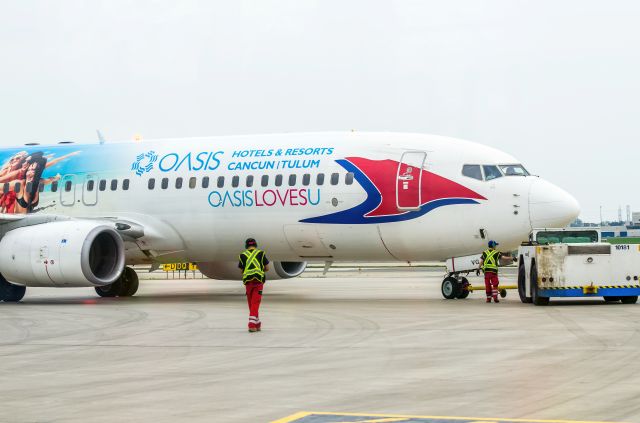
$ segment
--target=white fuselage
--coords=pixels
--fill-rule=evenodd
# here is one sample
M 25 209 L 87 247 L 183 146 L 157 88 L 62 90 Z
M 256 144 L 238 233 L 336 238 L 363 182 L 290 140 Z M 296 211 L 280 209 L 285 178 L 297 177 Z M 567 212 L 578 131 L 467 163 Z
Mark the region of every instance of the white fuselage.
M 519 161 L 503 152 L 474 143 L 431 135 L 349 132 L 200 138 L 91 145 L 32 146 L 3 152 L 5 161 L 21 150 L 42 152 L 52 158 L 75 154 L 44 171 L 41 178 L 61 178 L 40 192 L 40 201 L 29 213 L 101 219 L 106 218 L 131 222 L 143 228 L 144 235 L 127 242 L 127 263 L 149 262 L 151 257 L 160 262 L 234 260 L 248 237 L 256 238 L 271 259 L 284 261 L 317 260 L 403 261 L 436 260 L 480 252 L 490 238 L 498 241 L 503 249 L 515 248 L 535 226 L 565 226 L 577 216 L 579 208 L 572 196 L 536 176 L 502 176 L 488 181 L 484 172 L 479 180 L 462 174 L 463 165 L 517 165 Z M 318 174 L 324 174 L 323 184 L 318 183 Z

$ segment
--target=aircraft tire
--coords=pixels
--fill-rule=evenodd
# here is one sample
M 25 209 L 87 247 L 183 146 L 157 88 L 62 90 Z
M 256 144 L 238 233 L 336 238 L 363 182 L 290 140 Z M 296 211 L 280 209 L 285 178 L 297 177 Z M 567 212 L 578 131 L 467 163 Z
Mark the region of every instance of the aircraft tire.
M 465 299 L 469 296 L 470 292 L 467 288 L 466 290 L 465 287 L 469 285 L 469 283 L 467 279 L 463 277 L 460 281 L 461 285 L 460 293 L 455 297 L 458 299 Z
M 621 302 L 624 304 L 633 304 L 637 303 L 638 299 L 638 296 L 623 296 L 625 297 L 621 297 Z
M 603 298 L 605 302 L 616 302 L 621 300 L 621 297 L 611 296 L 604 296 Z
M 139 279 L 135 270 L 126 266 L 120 279 L 121 281 L 121 287 L 120 291 L 118 295 L 122 297 L 129 297 L 133 296 L 137 292 L 139 285 Z
M 95 287 L 96 293 L 101 297 L 109 298 L 116 297 L 121 290 L 122 282 L 120 277 L 117 281 L 109 285 Z
M 462 289 L 460 282 L 456 278 L 449 276 L 443 280 L 441 287 L 442 296 L 446 299 L 453 299 L 457 297 Z
M 18 302 L 22 300 L 26 292 L 26 286 L 15 285 L 8 282 L 0 273 L 0 301 L 9 302 Z
M 538 295 L 538 279 L 537 266 L 535 262 L 533 262 L 531 268 L 531 276 L 530 281 L 531 285 L 532 301 L 534 305 L 540 306 L 549 305 L 549 297 L 542 297 Z
M 526 272 L 524 262 L 522 258 L 520 260 L 518 274 L 518 293 L 520 297 L 522 303 L 532 303 L 532 298 L 526 296 Z

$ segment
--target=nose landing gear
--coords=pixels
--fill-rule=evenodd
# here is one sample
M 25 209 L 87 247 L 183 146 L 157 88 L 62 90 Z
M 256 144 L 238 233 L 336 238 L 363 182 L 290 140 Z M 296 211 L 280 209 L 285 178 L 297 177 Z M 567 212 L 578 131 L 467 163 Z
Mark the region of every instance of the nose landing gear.
M 470 285 L 466 277 L 460 277 L 459 275 L 449 274 L 443 281 L 441 286 L 441 290 L 442 294 L 445 299 L 462 299 L 467 298 L 470 292 L 469 288 Z

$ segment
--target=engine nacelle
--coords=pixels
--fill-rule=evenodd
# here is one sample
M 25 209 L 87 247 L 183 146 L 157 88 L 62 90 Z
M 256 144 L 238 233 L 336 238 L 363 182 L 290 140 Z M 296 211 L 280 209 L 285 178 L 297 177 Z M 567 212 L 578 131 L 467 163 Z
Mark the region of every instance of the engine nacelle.
M 82 287 L 102 286 L 113 283 L 122 273 L 125 261 L 124 244 L 120 236 L 114 228 L 96 222 L 86 221 L 61 221 L 17 228 L 6 233 L 0 242 L 0 272 L 9 281 L 27 286 Z
M 198 267 L 201 273 L 210 278 L 221 280 L 242 280 L 242 274 L 238 266 L 238 262 L 210 261 L 212 262 L 202 262 L 198 263 Z M 276 261 L 270 263 L 270 268 L 266 275 L 267 280 L 286 279 L 297 277 L 306 269 L 307 262 L 280 262 Z

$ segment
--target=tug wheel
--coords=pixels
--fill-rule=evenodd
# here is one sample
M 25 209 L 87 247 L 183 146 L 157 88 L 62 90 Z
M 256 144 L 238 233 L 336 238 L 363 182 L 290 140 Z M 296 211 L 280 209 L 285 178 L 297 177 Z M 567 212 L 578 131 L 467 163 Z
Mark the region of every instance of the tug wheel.
M 535 305 L 539 306 L 548 305 L 550 300 L 549 297 L 542 297 L 538 295 L 538 277 L 537 266 L 534 261 L 531 266 L 531 275 L 530 281 L 531 285 L 532 301 Z

